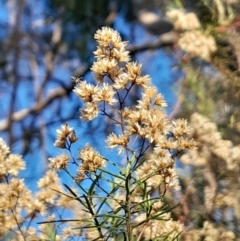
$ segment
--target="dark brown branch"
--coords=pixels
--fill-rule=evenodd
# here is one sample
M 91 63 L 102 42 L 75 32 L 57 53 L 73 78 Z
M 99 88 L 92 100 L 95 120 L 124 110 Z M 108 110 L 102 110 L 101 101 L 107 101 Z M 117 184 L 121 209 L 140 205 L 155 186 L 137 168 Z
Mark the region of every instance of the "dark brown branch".
M 131 45 L 127 46 L 127 50 L 133 53 L 139 52 L 147 50 L 160 48 L 166 46 L 172 46 L 176 43 L 178 36 L 176 32 L 174 31 L 170 31 L 172 32 L 169 32 L 159 36 L 157 40 L 153 41 L 138 45 Z
M 11 121 L 9 121 L 9 118 L 6 118 L 0 121 L 0 131 L 7 131 L 12 123 L 12 122 L 16 122 L 21 120 L 25 118 L 29 115 L 31 114 L 35 114 L 39 113 L 47 106 L 52 103 L 55 99 L 62 98 L 66 96 L 72 92 L 72 88 L 73 88 L 72 84 L 64 88 L 57 88 L 50 92 L 46 98 L 43 98 L 36 103 L 36 104 L 29 108 L 23 109 L 12 114 L 11 119 Z M 86 67 L 81 69 L 81 73 L 78 73 L 82 76 L 83 75 L 89 70 L 90 66 L 86 66 Z

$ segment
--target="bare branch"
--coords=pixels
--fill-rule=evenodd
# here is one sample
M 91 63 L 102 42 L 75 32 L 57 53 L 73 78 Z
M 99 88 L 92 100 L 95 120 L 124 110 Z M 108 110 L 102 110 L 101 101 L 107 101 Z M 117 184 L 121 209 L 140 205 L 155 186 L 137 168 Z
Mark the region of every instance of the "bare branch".
M 8 120 L 9 119 L 4 119 L 1 121 L 0 122 L 0 131 L 6 131 L 12 123 L 13 122 L 19 121 L 23 119 L 29 115 L 30 114 L 34 114 L 38 113 L 42 110 L 54 100 L 58 98 L 59 98 L 63 97 L 67 95 L 67 92 L 70 92 L 72 88 L 72 86 L 69 86 L 69 87 L 65 89 L 61 88 L 55 89 L 48 94 L 47 98 L 41 100 L 32 107 L 28 109 L 23 109 L 12 114 L 10 123 Z
M 139 52 L 151 49 L 155 49 L 160 48 L 166 46 L 172 46 L 176 43 L 178 36 L 176 32 L 175 31 L 171 31 L 171 32 L 166 33 L 162 35 L 160 35 L 156 41 L 153 41 L 138 45 L 131 45 L 127 47 L 127 50 L 133 53 Z
M 68 95 L 72 92 L 72 85 L 70 85 L 64 88 L 57 88 L 50 92 L 46 98 L 43 98 L 36 103 L 36 104 L 29 108 L 23 109 L 12 114 L 11 117 L 10 122 L 8 117 L 0 121 L 0 131 L 7 131 L 12 123 L 12 122 L 16 122 L 22 120 L 31 114 L 35 114 L 39 113 L 47 106 L 52 103 L 55 99 L 62 98 Z M 85 66 L 87 67 L 81 69 L 81 73 L 79 73 L 81 76 L 85 74 L 89 69 L 89 66 Z

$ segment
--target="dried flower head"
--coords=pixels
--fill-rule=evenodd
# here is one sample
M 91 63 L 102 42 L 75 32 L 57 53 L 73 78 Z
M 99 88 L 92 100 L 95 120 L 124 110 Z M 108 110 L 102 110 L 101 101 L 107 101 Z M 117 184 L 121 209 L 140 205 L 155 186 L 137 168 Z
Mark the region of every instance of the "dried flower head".
M 190 57 L 200 57 L 207 61 L 210 61 L 213 54 L 214 53 L 216 52 L 217 48 L 216 42 L 214 38 L 211 36 L 205 35 L 202 31 L 196 30 L 192 31 L 191 31 L 184 33 L 183 33 L 178 42 L 180 47 L 190 55 Z
M 86 81 L 80 81 L 74 88 L 74 90 L 73 90 L 76 95 L 84 101 L 87 102 L 91 102 L 96 98 L 94 98 L 96 94 L 97 94 L 99 90 L 98 87 L 87 83 Z
M 119 152 L 117 153 L 121 154 L 120 153 L 125 149 L 123 148 L 128 146 L 129 138 L 125 135 L 120 135 L 118 136 L 114 133 L 112 133 L 107 137 L 106 142 L 109 148 L 114 148 L 118 146 L 119 146 Z
M 93 102 L 94 103 L 86 103 L 85 108 L 83 109 L 81 109 L 81 119 L 84 121 L 89 121 L 94 119 L 98 116 L 99 112 L 99 109 L 97 104 Z
M 14 176 L 16 176 L 18 175 L 20 170 L 24 170 L 26 166 L 25 163 L 20 155 L 12 154 L 10 152 L 9 148 L 3 140 L 3 139 L 0 138 L 0 176 L 2 175 L 6 175 L 10 174 Z
M 197 150 L 192 150 L 183 155 L 181 159 L 184 164 L 190 163 L 197 166 L 204 165 L 208 162 L 215 158 L 212 157 L 217 157 L 221 160 L 225 161 L 227 168 L 230 170 L 238 169 L 238 160 L 240 160 L 240 147 L 234 146 L 232 142 L 228 140 L 223 140 L 219 132 L 218 132 L 216 124 L 212 122 L 207 118 L 203 116 L 198 113 L 196 113 L 191 116 L 191 120 L 190 125 L 191 123 L 192 129 L 191 134 L 197 142 L 198 148 Z M 189 145 L 184 140 L 180 139 L 181 145 L 185 146 Z
M 36 193 L 35 198 L 37 200 L 44 205 L 55 204 L 56 201 L 59 196 L 59 192 L 63 192 L 62 187 L 60 184 L 60 180 L 57 175 L 55 171 L 49 170 L 51 171 L 46 172 L 46 173 L 38 182 L 38 187 L 41 189 Z
M 97 92 L 96 96 L 94 100 L 97 102 L 99 102 L 103 101 L 110 105 L 112 105 L 118 101 L 114 98 L 114 96 L 116 93 L 113 88 L 114 87 L 107 85 L 109 84 L 103 83 L 103 86 L 100 88 L 99 89 L 98 94 Z
M 95 33 L 94 37 L 100 46 L 106 48 L 114 48 L 118 49 L 126 46 L 127 44 L 127 42 L 123 42 L 121 38 L 119 33 L 116 31 L 108 27 L 104 27 L 101 29 L 97 30 L 96 35 Z
M 0 139 L 0 155 L 2 159 L 6 157 L 10 152 L 9 148 L 6 144 L 4 140 L 1 138 Z
M 69 156 L 68 156 L 64 153 L 62 154 L 57 156 L 57 157 L 47 159 L 50 161 L 49 168 L 54 170 L 58 171 L 62 169 L 66 169 L 67 166 L 69 162 Z
M 61 129 L 58 129 L 57 132 L 57 139 L 53 145 L 59 148 L 66 148 L 67 146 L 66 147 L 67 140 L 69 140 L 71 144 L 72 143 L 76 142 L 79 139 L 76 136 L 74 129 L 71 127 L 69 127 L 68 122 L 61 126 Z
M 187 31 L 201 28 L 201 25 L 199 20 L 196 14 L 192 12 L 185 13 L 184 10 L 180 9 L 173 9 L 167 12 L 167 17 L 173 22 L 175 30 Z
M 79 158 L 82 162 L 82 164 L 80 168 L 86 172 L 93 172 L 97 170 L 99 168 L 105 166 L 105 161 L 103 157 L 92 147 L 88 144 L 86 144 L 86 145 L 79 153 Z

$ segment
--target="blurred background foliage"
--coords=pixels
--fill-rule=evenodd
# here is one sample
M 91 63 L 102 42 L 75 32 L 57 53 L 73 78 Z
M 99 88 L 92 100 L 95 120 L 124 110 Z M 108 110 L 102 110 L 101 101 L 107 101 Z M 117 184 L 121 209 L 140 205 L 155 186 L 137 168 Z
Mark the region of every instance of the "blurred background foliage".
M 77 134 L 85 141 L 90 141 L 102 149 L 105 144 L 97 142 L 99 137 L 96 133 L 103 135 L 111 130 L 95 122 L 87 125 L 79 121 L 79 109 L 82 105 L 72 93 L 73 83 L 70 76 L 80 76 L 89 80 L 93 81 L 90 71 L 95 45 L 93 38 L 95 31 L 101 27 L 107 25 L 113 27 L 119 31 L 125 40 L 129 40 L 131 48 L 136 50 L 132 56 L 134 60 L 144 60 L 143 65 L 148 64 L 152 67 L 145 66 L 146 73 L 158 80 L 154 82 L 164 94 L 164 86 L 169 86 L 176 96 L 175 105 L 168 109 L 170 118 L 182 117 L 190 120 L 191 115 L 196 112 L 206 117 L 215 124 L 222 137 L 231 141 L 235 147 L 240 145 L 240 77 L 239 73 L 240 47 L 240 2 L 236 0 L 177 0 L 173 1 L 159 0 L 50 0 L 43 1 L 16 0 L 1 0 L 0 58 L 0 127 L 1 135 L 15 152 L 23 155 L 28 163 L 28 171 L 22 174 L 29 182 L 46 170 L 48 157 L 53 156 L 56 152 L 52 146 L 56 135 L 55 130 L 66 121 L 76 128 Z M 236 199 L 239 204 L 240 196 L 238 175 L 230 171 L 218 173 L 225 166 L 219 161 L 217 169 L 215 164 L 207 169 L 206 165 L 195 167 L 194 163 L 187 165 L 180 164 L 179 172 L 183 186 L 180 200 L 183 204 L 175 214 L 176 219 L 183 219 L 183 223 L 191 230 L 205 230 L 205 234 L 199 233 L 195 239 L 189 239 L 185 235 L 185 240 L 237 240 L 240 236 L 238 215 L 230 214 L 240 212 L 232 207 L 227 211 L 231 220 L 215 218 L 221 209 L 214 210 L 212 214 L 204 213 L 204 189 L 208 184 L 208 180 L 203 173 L 210 170 L 215 180 L 219 184 L 217 190 L 223 193 L 223 182 L 231 184 L 235 182 Z M 180 9 L 186 13 L 192 12 L 199 18 L 202 33 L 214 38 L 217 49 L 207 61 L 199 56 L 193 56 L 179 47 L 178 39 L 189 30 L 175 30 L 175 36 L 168 42 L 167 47 L 163 47 L 162 41 L 159 45 L 151 45 L 157 38 L 149 33 L 146 25 L 140 22 L 138 17 L 140 10 L 149 11 L 166 20 L 166 13 L 176 8 Z M 229 230 L 235 234 L 234 238 L 229 238 L 221 231 L 219 235 L 211 239 L 207 239 L 206 222 L 219 225 L 219 230 Z M 194 187 L 198 190 L 197 201 L 193 201 L 193 196 L 187 200 L 185 194 L 189 180 L 194 181 Z M 171 74 L 171 82 L 164 83 L 166 77 L 165 71 Z M 171 61 L 170 69 L 164 70 L 166 61 Z M 220 160 L 214 155 L 209 159 Z M 90 132 L 92 139 L 85 138 Z M 191 215 L 184 214 L 187 208 Z M 162 63 L 160 69 L 156 59 Z M 148 72 L 150 68 L 156 71 Z M 181 74 L 175 74 L 177 69 Z M 148 62 L 151 58 L 156 60 Z
M 53 22 L 56 18 L 61 18 L 64 24 L 63 31 L 67 41 L 81 53 L 81 57 L 86 61 L 91 57 L 93 48 L 91 48 L 91 42 L 93 45 L 93 36 L 97 29 L 104 25 L 113 25 L 116 15 L 118 11 L 122 11 L 124 14 L 124 18 L 130 21 L 133 17 L 133 10 L 132 1 L 125 0 L 121 1 L 104 0 L 98 1 L 91 0 L 89 1 L 85 0 L 81 1 L 72 0 L 68 1 L 60 0 L 49 0 L 47 2 L 49 9 L 49 18 Z M 81 41 L 78 41 L 80 37 Z

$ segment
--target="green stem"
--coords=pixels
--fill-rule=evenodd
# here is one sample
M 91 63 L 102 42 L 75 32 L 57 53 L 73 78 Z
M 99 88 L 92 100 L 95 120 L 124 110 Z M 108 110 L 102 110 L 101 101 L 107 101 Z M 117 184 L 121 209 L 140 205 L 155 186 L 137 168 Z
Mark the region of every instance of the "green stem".
M 83 196 L 85 199 L 88 206 L 88 208 L 93 217 L 95 223 L 95 227 L 96 227 L 101 238 L 102 238 L 104 237 L 102 233 L 101 227 L 98 220 L 95 216 L 94 208 L 92 203 L 91 203 L 86 195 L 83 195 Z
M 130 186 L 131 174 L 130 172 L 127 176 L 126 181 L 126 206 L 125 210 L 126 224 L 127 231 L 128 241 L 132 241 L 132 235 L 131 218 L 131 205 L 130 194 L 131 196 L 130 191 Z

